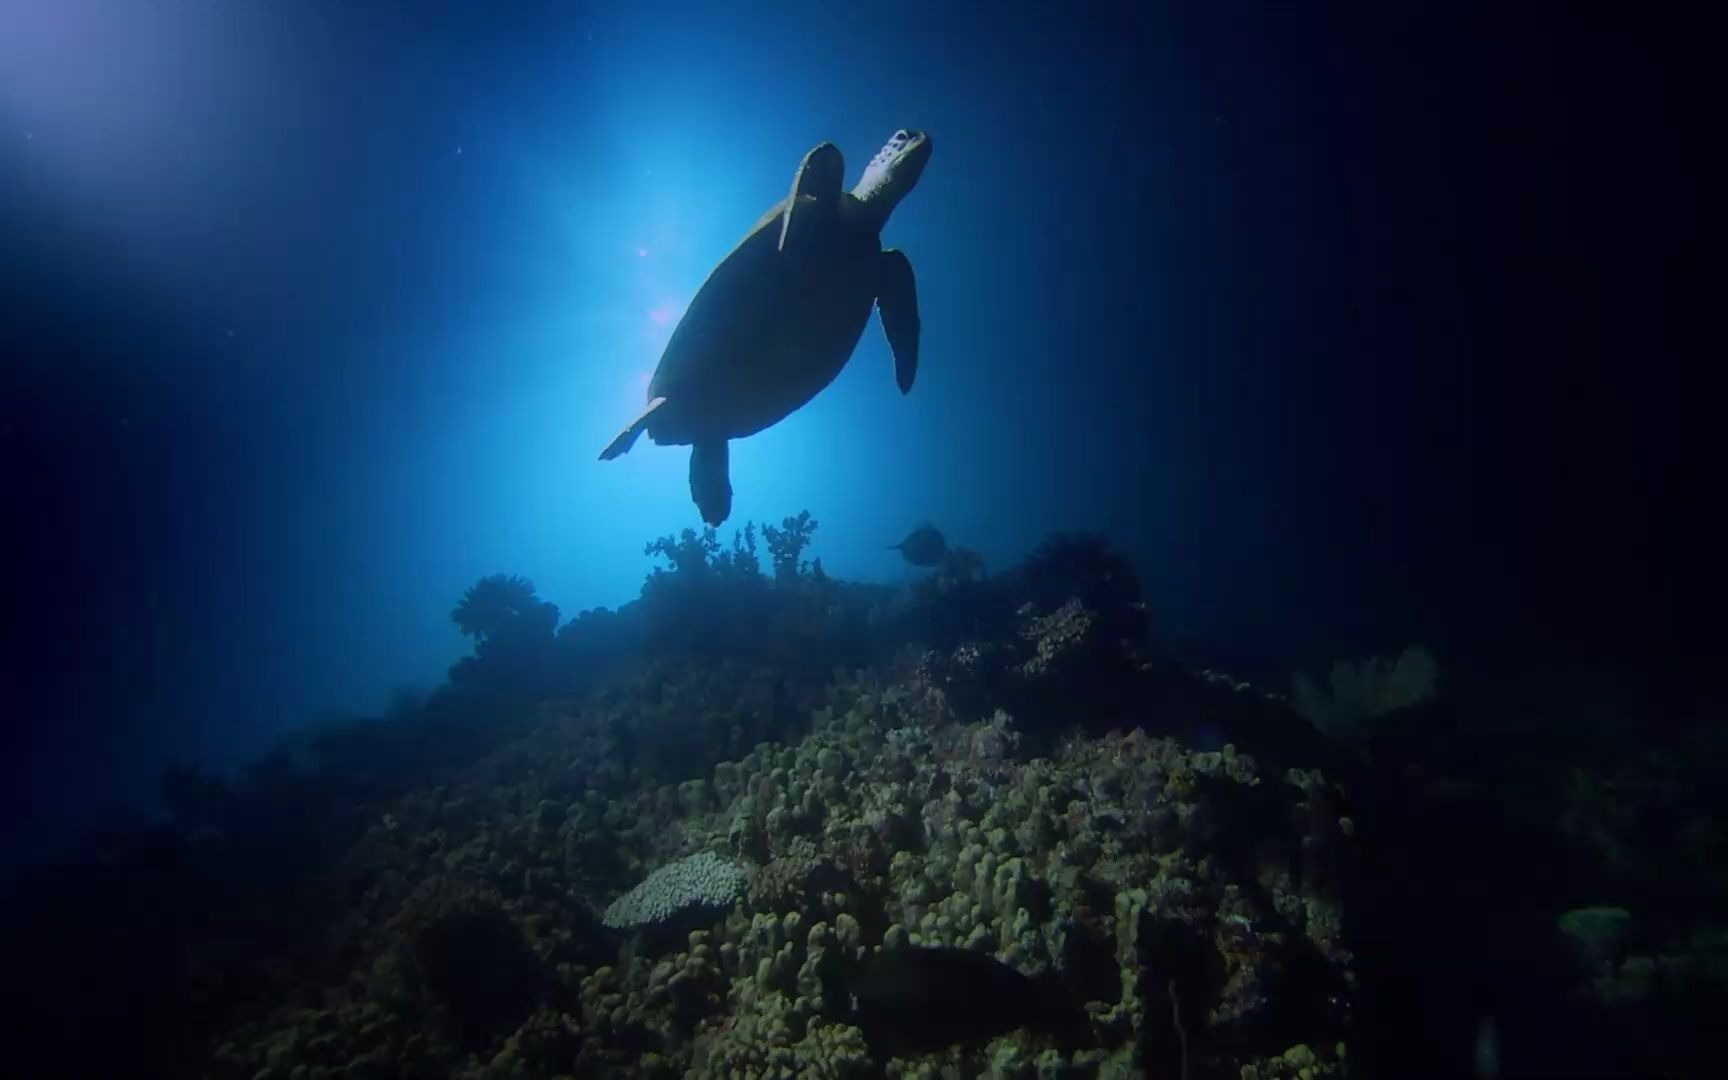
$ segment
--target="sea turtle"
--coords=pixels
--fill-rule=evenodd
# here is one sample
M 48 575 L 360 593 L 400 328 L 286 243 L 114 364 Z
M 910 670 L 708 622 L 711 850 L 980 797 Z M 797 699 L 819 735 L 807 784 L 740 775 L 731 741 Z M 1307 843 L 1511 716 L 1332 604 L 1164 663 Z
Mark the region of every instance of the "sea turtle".
M 913 268 L 903 252 L 881 248 L 880 233 L 895 206 L 913 189 L 932 153 L 932 142 L 926 133 L 900 129 L 874 157 L 851 192 L 843 192 L 843 157 L 832 143 L 821 143 L 804 156 L 787 197 L 776 203 L 707 278 L 674 331 L 649 384 L 645 409 L 600 453 L 603 461 L 625 454 L 644 430 L 656 444 L 692 446 L 689 475 L 692 496 L 706 524 L 718 525 L 730 515 L 732 491 L 728 475 L 728 441 L 764 430 L 808 402 L 835 378 L 854 352 L 874 305 L 880 312 L 902 394 L 911 391 L 918 363 L 919 321 Z

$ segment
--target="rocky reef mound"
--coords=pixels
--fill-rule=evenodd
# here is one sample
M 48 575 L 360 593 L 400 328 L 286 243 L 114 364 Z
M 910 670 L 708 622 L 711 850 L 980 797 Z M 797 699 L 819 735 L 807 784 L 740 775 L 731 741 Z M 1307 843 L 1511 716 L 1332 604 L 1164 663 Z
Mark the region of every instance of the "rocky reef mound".
M 1457 782 L 1367 762 L 1376 744 L 1329 739 L 1280 697 L 1215 672 L 1187 672 L 1152 650 L 1150 618 L 1130 563 L 1096 537 L 1055 537 L 1021 565 L 991 576 L 962 548 L 908 588 L 836 582 L 803 555 L 816 526 L 806 515 L 763 529 L 772 568 L 761 569 L 753 526 L 724 547 L 712 531 L 659 539 L 646 552 L 662 560 L 635 603 L 564 622 L 522 577 L 484 578 L 452 614 L 476 644 L 439 690 L 376 719 L 336 719 L 307 731 L 230 784 L 185 767 L 163 778 L 168 821 L 122 825 L 92 838 L 85 858 L 36 876 L 7 907 L 6 1072 L 41 1074 L 183 1074 L 223 1078 L 681 1076 L 1315 1077 L 1360 1071 L 1367 1016 L 1396 1033 L 1397 964 L 1429 962 L 1422 935 L 1442 933 L 1462 951 L 1474 919 L 1451 903 L 1462 876 L 1430 862 L 1448 823 L 1422 810 Z M 1561 923 L 1579 956 L 1634 955 L 1625 911 Z M 1708 985 L 1715 939 L 1704 933 L 1689 962 L 1645 965 L 1690 993 Z M 1485 867 L 1498 842 L 1486 830 L 1477 851 L 1450 860 Z M 1379 811 L 1408 819 L 1371 848 Z M 1454 987 L 1423 1008 L 1477 1008 Z M 1530 851 L 1530 817 L 1502 846 Z M 1597 996 L 1626 1001 L 1626 978 Z

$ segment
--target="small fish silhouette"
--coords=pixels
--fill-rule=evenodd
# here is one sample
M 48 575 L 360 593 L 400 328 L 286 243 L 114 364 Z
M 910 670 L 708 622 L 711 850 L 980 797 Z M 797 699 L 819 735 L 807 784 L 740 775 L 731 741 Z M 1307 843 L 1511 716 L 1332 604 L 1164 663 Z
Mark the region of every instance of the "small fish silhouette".
M 890 546 L 890 550 L 899 550 L 906 561 L 914 566 L 933 567 L 940 565 L 947 552 L 947 547 L 943 536 L 933 525 L 925 524 L 919 526 L 900 543 Z

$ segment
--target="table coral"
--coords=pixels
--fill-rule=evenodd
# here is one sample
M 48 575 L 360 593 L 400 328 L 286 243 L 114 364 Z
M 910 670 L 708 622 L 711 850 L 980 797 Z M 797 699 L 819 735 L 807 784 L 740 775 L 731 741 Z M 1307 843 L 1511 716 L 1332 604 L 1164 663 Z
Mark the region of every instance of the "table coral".
M 668 864 L 653 872 L 640 884 L 616 900 L 607 908 L 602 920 L 606 927 L 619 930 L 655 929 L 723 912 L 743 898 L 748 881 L 747 872 L 736 864 L 709 852 L 701 852 Z

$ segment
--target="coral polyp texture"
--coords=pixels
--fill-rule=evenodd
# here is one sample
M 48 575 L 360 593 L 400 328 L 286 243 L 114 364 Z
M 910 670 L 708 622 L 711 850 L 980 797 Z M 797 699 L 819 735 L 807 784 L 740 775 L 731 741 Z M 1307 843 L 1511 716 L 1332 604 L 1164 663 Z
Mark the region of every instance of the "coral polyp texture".
M 362 843 L 378 881 L 348 928 L 347 948 L 374 959 L 308 1009 L 288 1010 L 236 1032 L 222 1053 L 236 1075 L 334 1075 L 371 1061 L 472 1076 L 561 1075 L 819 1076 L 888 1075 L 1135 1075 L 1141 1070 L 1252 1068 L 1265 1077 L 1335 1070 L 1349 1026 L 1352 967 L 1330 865 L 1349 849 L 1324 777 L 1297 769 L 1272 774 L 1232 746 L 1200 753 L 1142 732 L 1067 738 L 1050 755 L 1024 756 L 1013 716 L 961 721 L 908 666 L 906 680 L 864 670 L 828 684 L 801 739 L 765 742 L 686 781 L 645 784 L 589 767 L 584 791 L 569 770 L 595 747 L 596 718 L 579 707 L 550 708 L 521 741 L 481 767 L 473 784 L 407 798 Z M 549 985 L 538 1007 L 483 1055 L 415 998 L 426 993 L 400 974 L 396 943 L 376 929 L 406 903 L 414 880 L 496 892 L 542 965 Z M 851 1005 L 866 961 L 882 951 L 953 946 L 990 955 L 1044 986 L 1079 1018 L 1078 1030 L 1016 1029 L 980 1043 L 941 1045 L 949 1021 L 933 1016 L 934 1032 L 871 1031 Z M 582 864 L 597 843 L 613 850 L 620 880 L 657 868 L 605 905 L 596 936 L 591 915 L 606 895 Z M 1308 1042 L 1284 1038 L 1299 1010 Z M 505 788 L 478 779 L 502 769 L 513 777 Z
M 740 867 L 709 852 L 703 852 L 674 861 L 653 872 L 641 883 L 608 906 L 601 921 L 605 927 L 616 930 L 657 929 L 726 912 L 743 897 L 748 876 Z

